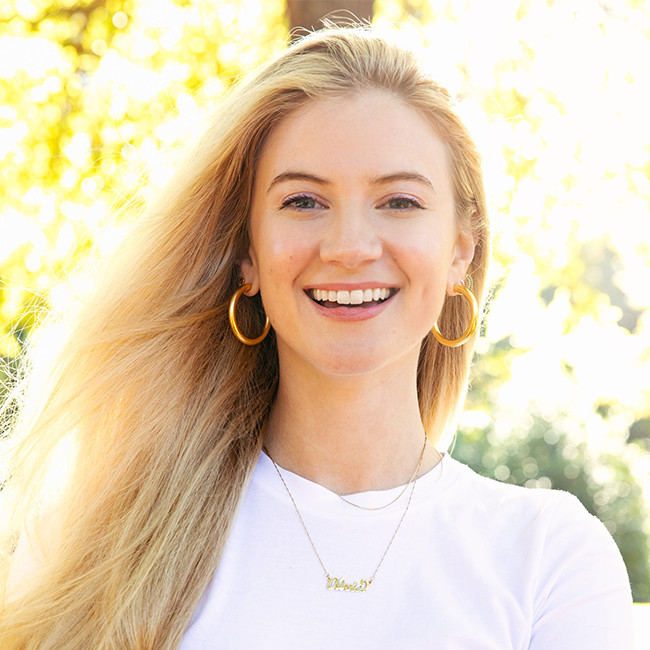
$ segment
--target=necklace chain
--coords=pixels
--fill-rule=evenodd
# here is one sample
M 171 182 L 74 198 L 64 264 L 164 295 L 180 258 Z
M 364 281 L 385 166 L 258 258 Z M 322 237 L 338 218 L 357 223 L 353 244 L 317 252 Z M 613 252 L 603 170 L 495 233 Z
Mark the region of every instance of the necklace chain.
M 407 488 L 412 482 L 412 486 L 406 507 L 403 514 L 376 568 L 371 577 L 367 580 L 363 579 L 358 582 L 348 583 L 341 578 L 332 577 L 326 568 L 301 515 L 295 500 L 276 463 L 264 447 L 264 450 L 271 460 L 292 502 L 304 530 L 323 570 L 327 579 L 327 586 L 328 590 L 359 592 L 364 592 L 371 585 L 389 550 L 402 524 L 410 505 L 419 473 L 423 460 L 427 442 L 426 435 L 422 453 L 415 471 L 409 483 L 396 499 L 386 505 L 390 505 L 403 495 Z M 343 499 L 346 502 L 357 507 L 363 507 Z M 377 510 L 388 506 L 383 506 L 380 508 L 364 508 L 370 510 Z
M 341 500 L 348 504 L 357 508 L 369 511 L 376 511 L 384 509 L 388 507 L 400 499 L 415 479 L 420 469 L 426 449 L 427 443 L 427 438 L 425 434 L 424 443 L 418 464 L 416 466 L 408 482 L 397 496 L 388 503 L 384 505 L 376 507 L 368 507 L 357 504 L 350 501 L 341 495 L 338 495 Z

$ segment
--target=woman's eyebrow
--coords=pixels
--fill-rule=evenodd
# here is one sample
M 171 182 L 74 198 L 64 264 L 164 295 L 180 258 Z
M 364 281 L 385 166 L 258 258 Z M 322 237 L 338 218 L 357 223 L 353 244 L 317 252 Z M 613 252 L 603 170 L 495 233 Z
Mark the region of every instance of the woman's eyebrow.
M 376 185 L 389 183 L 394 181 L 405 180 L 415 181 L 423 184 L 430 188 L 435 194 L 435 188 L 428 178 L 416 172 L 396 172 L 391 174 L 381 175 L 376 177 L 371 180 L 371 184 Z M 274 186 L 282 182 L 293 180 L 304 180 L 313 182 L 322 185 L 331 185 L 331 181 L 319 177 L 305 172 L 288 171 L 277 175 L 271 182 L 267 190 L 267 195 Z
M 418 182 L 423 184 L 430 188 L 435 193 L 436 193 L 435 189 L 431 181 L 423 175 L 416 172 L 398 172 L 376 177 L 370 182 L 373 184 L 384 184 L 395 181 L 404 180 L 409 180 Z
M 290 172 L 285 172 L 278 175 L 272 180 L 267 190 L 267 195 L 274 186 L 282 182 L 293 180 L 307 180 L 322 185 L 331 185 L 330 181 L 321 178 L 309 173 L 289 171 Z

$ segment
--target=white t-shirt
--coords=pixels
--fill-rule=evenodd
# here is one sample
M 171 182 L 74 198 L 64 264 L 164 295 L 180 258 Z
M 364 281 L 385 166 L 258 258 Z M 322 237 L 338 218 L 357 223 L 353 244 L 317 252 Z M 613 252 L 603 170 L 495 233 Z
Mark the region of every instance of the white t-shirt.
M 632 602 L 628 577 L 620 553 L 605 527 L 571 495 L 562 491 L 523 488 L 486 479 L 447 455 L 433 470 L 417 480 L 409 510 L 373 582 L 364 593 L 328 591 L 325 574 L 289 497 L 270 459 L 262 452 L 221 563 L 181 643 L 180 650 L 237 649 L 266 650 L 396 649 L 483 650 L 632 650 Z M 286 470 L 281 470 L 325 567 L 331 575 L 353 583 L 372 576 L 406 508 L 410 488 L 390 507 L 374 512 L 351 507 L 329 490 Z M 348 498 L 365 506 L 384 505 L 402 490 L 360 493 Z

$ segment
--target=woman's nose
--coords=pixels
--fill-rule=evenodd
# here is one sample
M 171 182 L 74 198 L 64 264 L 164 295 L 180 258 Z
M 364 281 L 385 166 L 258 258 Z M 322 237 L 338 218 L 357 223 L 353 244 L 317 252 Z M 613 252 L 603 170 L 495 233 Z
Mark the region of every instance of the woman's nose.
M 323 262 L 337 263 L 347 268 L 353 268 L 378 259 L 382 256 L 382 243 L 376 231 L 376 226 L 371 215 L 364 209 L 358 208 L 354 209 L 339 210 L 331 214 L 321 245 L 320 256 Z

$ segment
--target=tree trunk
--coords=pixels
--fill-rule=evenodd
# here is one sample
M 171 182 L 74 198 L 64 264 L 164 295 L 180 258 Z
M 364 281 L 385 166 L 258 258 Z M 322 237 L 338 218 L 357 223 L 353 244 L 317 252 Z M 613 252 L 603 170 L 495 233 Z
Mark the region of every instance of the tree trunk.
M 320 29 L 323 25 L 320 19 L 326 17 L 337 24 L 348 23 L 353 19 L 352 13 L 356 18 L 371 21 L 373 13 L 373 0 L 287 0 L 287 5 L 290 21 L 290 29 L 302 28 L 310 30 Z

